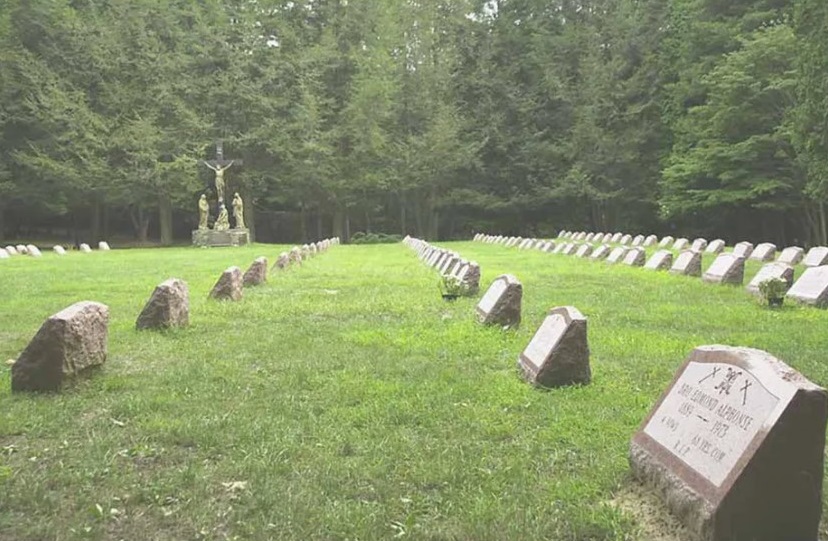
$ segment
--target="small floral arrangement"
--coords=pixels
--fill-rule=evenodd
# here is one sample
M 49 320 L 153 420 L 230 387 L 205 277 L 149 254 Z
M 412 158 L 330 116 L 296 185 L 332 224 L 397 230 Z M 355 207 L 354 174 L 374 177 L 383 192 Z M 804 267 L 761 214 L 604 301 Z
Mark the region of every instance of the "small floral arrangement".
M 781 305 L 788 289 L 788 282 L 780 278 L 769 278 L 759 283 L 758 287 L 761 297 L 770 305 Z
M 448 297 L 456 297 L 464 295 L 469 289 L 467 284 L 455 276 L 447 275 L 441 276 L 438 287 L 442 295 Z

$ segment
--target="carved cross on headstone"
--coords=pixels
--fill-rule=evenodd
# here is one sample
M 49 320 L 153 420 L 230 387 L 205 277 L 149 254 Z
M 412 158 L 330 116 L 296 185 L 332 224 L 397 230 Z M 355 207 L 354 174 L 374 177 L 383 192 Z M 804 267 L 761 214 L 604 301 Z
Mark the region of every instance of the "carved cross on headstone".
M 233 165 L 243 165 L 243 161 L 239 159 L 225 160 L 223 153 L 223 141 L 219 140 L 216 143 L 216 159 L 202 162 L 215 172 L 215 185 L 218 199 L 220 204 L 224 202 L 224 189 L 225 187 L 223 174 L 226 169 Z

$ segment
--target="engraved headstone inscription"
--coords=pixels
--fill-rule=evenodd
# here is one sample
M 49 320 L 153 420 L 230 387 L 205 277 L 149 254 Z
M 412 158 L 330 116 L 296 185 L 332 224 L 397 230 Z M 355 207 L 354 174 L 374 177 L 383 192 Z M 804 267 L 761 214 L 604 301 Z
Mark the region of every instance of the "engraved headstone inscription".
M 826 422 L 828 418 L 828 393 L 776 358 L 761 350 L 714 345 L 695 348 L 632 439 L 629 458 L 633 476 L 660 492 L 667 506 L 687 527 L 693 539 L 705 541 L 734 541 L 817 540 L 820 517 Z
M 745 259 L 730 253 L 719 254 L 716 259 L 702 276 L 703 281 L 710 283 L 742 285 L 744 278 L 744 273 Z
M 828 265 L 824 266 L 807 268 L 805 271 L 787 292 L 786 297 L 802 303 L 820 307 L 825 307 L 828 303 Z
M 506 274 L 496 278 L 479 302 L 476 308 L 477 317 L 479 322 L 485 325 L 496 325 L 504 327 L 516 328 L 521 322 L 522 284 L 512 275 Z
M 552 309 L 518 359 L 518 366 L 526 380 L 535 385 L 543 387 L 557 387 L 575 384 L 588 384 L 592 378 L 589 362 L 589 350 L 587 336 L 587 319 L 574 307 L 568 306 Z

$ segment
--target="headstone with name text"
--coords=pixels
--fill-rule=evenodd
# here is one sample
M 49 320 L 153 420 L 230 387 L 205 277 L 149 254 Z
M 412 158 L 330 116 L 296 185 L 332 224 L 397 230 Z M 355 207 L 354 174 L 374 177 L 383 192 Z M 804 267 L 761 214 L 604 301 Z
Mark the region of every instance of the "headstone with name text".
M 503 327 L 515 328 L 519 326 L 521 319 L 522 293 L 522 284 L 512 275 L 507 274 L 499 276 L 495 279 L 477 305 L 476 310 L 478 321 L 485 325 L 495 325 Z
M 569 306 L 552 309 L 518 359 L 518 366 L 526 380 L 535 385 L 549 388 L 577 384 L 588 384 L 591 379 L 587 333 L 587 319 L 574 307 Z
M 634 477 L 659 492 L 672 512 L 689 530 L 690 537 L 703 541 L 734 541 L 817 540 L 819 535 L 826 423 L 828 419 L 828 393 L 778 359 L 761 350 L 714 345 L 698 347 L 692 352 L 631 440 L 629 460 Z

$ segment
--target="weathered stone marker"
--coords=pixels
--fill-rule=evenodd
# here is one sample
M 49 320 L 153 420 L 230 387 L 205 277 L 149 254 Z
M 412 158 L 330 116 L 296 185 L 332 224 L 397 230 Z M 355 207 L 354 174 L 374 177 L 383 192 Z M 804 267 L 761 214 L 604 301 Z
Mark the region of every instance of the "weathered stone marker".
M 718 256 L 702 276 L 703 281 L 710 283 L 742 285 L 744 278 L 745 259 L 737 256 L 731 253 L 723 253 Z
M 667 236 L 662 238 L 658 245 L 659 248 L 669 248 L 674 242 L 675 238 L 671 236 Z
M 29 256 L 38 258 L 43 256 L 42 255 L 42 254 L 38 247 L 32 244 L 28 244 L 26 248 L 27 248 L 27 252 Z
M 644 266 L 644 268 L 651 270 L 667 270 L 671 268 L 673 257 L 672 251 L 664 250 L 659 250 L 651 256 Z
M 622 240 L 623 234 L 619 232 L 616 232 L 616 233 L 612 235 L 611 240 L 612 243 L 618 243 Z
M 721 239 L 717 239 L 710 242 L 705 249 L 705 253 L 714 254 L 720 254 L 724 250 L 725 246 L 725 242 Z
M 595 249 L 589 257 L 593 260 L 601 260 L 607 258 L 611 250 L 610 246 L 606 244 L 602 244 Z
M 110 251 L 111 249 L 109 245 L 106 241 L 99 241 L 98 246 L 99 250 L 104 251 Z
M 10 257 L 8 253 L 4 248 L 0 248 L 0 259 L 9 259 L 9 257 Z
M 611 264 L 616 264 L 622 261 L 628 251 L 628 248 L 623 246 L 618 246 L 612 250 L 607 258 L 607 262 Z
M 79 246 L 79 250 L 83 253 L 91 253 L 92 251 L 89 245 L 85 243 L 81 243 Z
M 784 280 L 788 284 L 788 288 L 792 286 L 794 275 L 794 268 L 790 265 L 778 261 L 769 263 L 763 266 L 750 282 L 746 289 L 753 294 L 759 294 L 759 284 L 766 280 L 773 278 Z
M 18 255 L 18 253 L 15 246 L 9 245 L 5 247 L 6 252 L 7 252 L 9 256 Z
M 744 242 L 737 243 L 734 247 L 733 253 L 738 256 L 746 259 L 750 257 L 753 251 L 754 247 L 752 243 L 746 241 L 742 241 Z
M 775 258 L 777 247 L 771 243 L 762 243 L 757 245 L 750 256 L 750 259 L 762 262 L 767 262 L 771 261 Z
M 820 307 L 825 307 L 828 303 L 828 264 L 827 266 L 811 267 L 806 270 L 787 292 L 786 296 L 792 299 L 803 303 Z
M 251 265 L 243 275 L 243 286 L 247 287 L 256 286 L 266 283 L 267 281 L 268 262 L 266 257 L 258 257 Z
M 109 315 L 109 308 L 101 303 L 86 301 L 77 303 L 49 317 L 43 324 L 35 336 L 12 366 L 11 391 L 58 391 L 65 382 L 90 369 L 104 364 L 107 358 L 107 346 Z
M 460 271 L 457 276 L 460 281 L 466 286 L 466 295 L 471 296 L 476 295 L 479 291 L 479 284 L 481 276 L 480 266 L 475 262 L 469 262 Z
M 210 293 L 208 297 L 219 300 L 226 300 L 237 301 L 241 299 L 243 295 L 243 289 L 242 274 L 239 267 L 233 266 L 224 271 Z
M 277 269 L 284 270 L 289 266 L 290 262 L 289 254 L 286 252 L 282 252 L 278 257 L 274 266 L 274 268 L 279 268 Z
M 561 253 L 565 255 L 571 255 L 575 253 L 578 248 L 578 245 L 570 243 L 565 245 Z
M 646 251 L 642 248 L 631 248 L 625 255 L 623 261 L 624 265 L 640 267 L 644 265 L 646 261 Z
M 136 329 L 164 329 L 176 327 L 186 327 L 189 323 L 189 293 L 187 284 L 183 280 L 171 278 L 157 286 L 137 319 L 136 324 Z
M 577 250 L 575 255 L 579 258 L 585 258 L 592 254 L 592 245 L 588 244 L 582 244 Z
M 806 267 L 815 267 L 828 264 L 828 247 L 817 246 L 810 249 L 802 262 Z
M 522 372 L 524 378 L 532 384 L 544 387 L 557 387 L 575 384 L 588 384 L 591 379 L 587 333 L 587 319 L 574 307 L 568 306 L 556 308 L 550 311 L 528 345 L 521 354 L 518 361 L 518 366 Z
M 477 305 L 476 309 L 478 320 L 484 325 L 496 325 L 504 327 L 515 328 L 519 326 L 521 319 L 522 293 L 522 284 L 512 275 L 506 274 L 496 278 Z
M 668 507 L 689 528 L 693 538 L 702 541 L 736 541 L 817 540 L 820 517 L 826 423 L 828 419 L 828 393 L 779 360 L 765 352 L 753 349 L 713 345 L 695 349 L 632 439 L 629 459 L 632 471 L 636 478 L 660 491 Z
M 63 246 L 59 245 L 55 245 L 53 248 L 54 253 L 57 255 L 61 256 L 66 255 L 66 251 Z
M 643 245 L 646 238 L 642 235 L 638 235 L 633 239 L 632 243 L 632 247 L 639 247 Z
M 696 238 L 692 243 L 691 248 L 693 251 L 700 252 L 704 251 L 708 245 L 708 241 L 703 238 Z
M 673 244 L 672 249 L 678 251 L 682 251 L 686 249 L 687 249 L 690 244 L 687 238 L 678 238 Z
M 650 235 L 644 240 L 643 247 L 646 247 L 645 248 L 654 246 L 658 243 L 658 239 L 656 235 Z
M 632 236 L 628 234 L 624 234 L 626 235 L 623 235 L 619 242 L 623 245 L 630 245 L 632 240 Z
M 702 255 L 701 253 L 688 249 L 680 253 L 670 269 L 670 273 L 689 276 L 701 276 Z
M 785 263 L 789 265 L 797 265 L 803 260 L 804 256 L 804 251 L 801 247 L 794 246 L 788 247 L 783 250 L 777 260 L 778 262 Z

